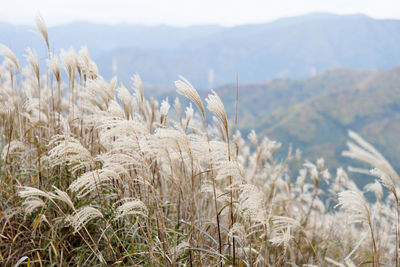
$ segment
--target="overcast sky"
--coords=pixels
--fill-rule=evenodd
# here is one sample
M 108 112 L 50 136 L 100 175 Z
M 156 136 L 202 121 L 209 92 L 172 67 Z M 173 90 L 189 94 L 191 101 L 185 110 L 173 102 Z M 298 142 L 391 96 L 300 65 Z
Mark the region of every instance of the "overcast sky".
M 164 24 L 179 26 L 184 26 L 196 24 L 208 24 L 235 25 L 253 23 L 267 22 L 278 18 L 303 14 L 313 12 L 328 12 L 340 14 L 362 13 L 377 18 L 393 18 L 400 19 L 400 0 L 241 0 L 199 0 L 195 1 L 189 0 L 0 0 L 0 21 L 21 24 L 33 24 L 36 14 L 40 13 L 49 26 L 62 24 L 73 21 L 84 21 L 115 24 L 120 23 L 131 23 L 151 25 Z

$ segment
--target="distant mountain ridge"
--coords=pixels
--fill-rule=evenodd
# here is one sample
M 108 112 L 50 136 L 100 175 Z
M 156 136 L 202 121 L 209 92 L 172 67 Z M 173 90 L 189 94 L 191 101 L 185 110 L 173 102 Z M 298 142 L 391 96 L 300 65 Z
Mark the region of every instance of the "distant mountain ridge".
M 308 79 L 275 79 L 266 83 L 240 84 L 239 89 L 239 126 L 245 136 L 252 129 L 262 136 L 266 135 L 270 138 L 282 142 L 286 148 L 291 143 L 295 149 L 303 150 L 304 159 L 315 160 L 320 157 L 324 157 L 331 168 L 351 165 L 355 162 L 341 156 L 341 152 L 346 149 L 347 134 L 349 130 L 355 131 L 372 144 L 389 160 L 396 169 L 400 171 L 400 147 L 396 145 L 400 136 L 400 66 L 384 71 L 360 71 L 348 69 L 331 69 Z M 234 89 L 234 84 L 218 88 L 217 91 L 223 100 L 230 118 L 234 117 L 235 104 Z M 367 182 L 364 178 L 357 181 L 361 186 Z
M 244 25 L 233 27 L 225 27 L 213 25 L 185 27 L 126 25 L 99 25 L 80 22 L 49 28 L 49 36 L 53 49 L 73 47 L 77 50 L 83 45 L 87 45 L 91 54 L 105 77 L 110 78 L 116 73 L 122 81 L 128 81 L 133 73 L 140 73 L 145 83 L 156 86 L 171 86 L 179 74 L 185 76 L 200 89 L 206 89 L 234 81 L 237 72 L 242 82 L 261 82 L 280 77 L 289 78 L 306 77 L 333 67 L 347 67 L 360 70 L 387 69 L 400 64 L 400 20 L 378 20 L 360 14 L 350 15 L 338 15 L 322 13 L 316 13 L 300 16 L 280 19 L 269 23 Z M 0 43 L 4 43 L 20 55 L 28 45 L 36 48 L 43 58 L 45 54 L 43 42 L 38 34 L 32 32 L 33 28 L 0 23 Z

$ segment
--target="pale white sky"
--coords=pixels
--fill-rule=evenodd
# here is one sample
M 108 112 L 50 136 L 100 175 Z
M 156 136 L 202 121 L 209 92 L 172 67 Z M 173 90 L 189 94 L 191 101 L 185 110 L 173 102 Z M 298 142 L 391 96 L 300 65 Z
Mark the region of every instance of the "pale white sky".
M 362 13 L 377 18 L 393 18 L 400 19 L 400 0 L 241 0 L 199 0 L 195 1 L 189 0 L 0 0 L 0 21 L 21 24 L 33 24 L 36 14 L 40 13 L 49 26 L 62 24 L 73 21 L 86 21 L 100 23 L 130 23 L 151 25 L 164 24 L 183 26 L 198 24 L 211 24 L 234 25 L 267 22 L 278 18 L 303 14 L 313 12 L 328 12 L 340 14 Z

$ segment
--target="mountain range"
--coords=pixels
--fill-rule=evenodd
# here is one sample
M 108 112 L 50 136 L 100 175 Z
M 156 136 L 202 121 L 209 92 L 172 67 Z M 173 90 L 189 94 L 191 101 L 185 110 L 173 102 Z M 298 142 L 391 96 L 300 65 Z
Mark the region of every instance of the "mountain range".
M 49 28 L 49 36 L 52 49 L 56 52 L 61 48 L 73 47 L 76 51 L 83 45 L 87 45 L 92 56 L 99 66 L 102 75 L 108 79 L 117 74 L 121 81 L 127 82 L 133 73 L 139 73 L 146 84 L 163 87 L 171 87 L 179 74 L 183 75 L 200 89 L 215 87 L 234 81 L 237 72 L 242 83 L 255 82 L 264 82 L 272 78 L 296 78 L 307 77 L 331 68 L 346 67 L 361 70 L 384 70 L 400 64 L 400 20 L 390 20 L 374 19 L 361 14 L 347 15 L 338 15 L 322 13 L 315 13 L 301 16 L 281 19 L 268 23 L 226 27 L 211 25 L 184 27 L 129 25 L 125 24 L 115 25 L 102 25 L 79 22 Z M 8 46 L 20 56 L 28 45 L 36 49 L 44 61 L 45 55 L 45 48 L 41 38 L 32 27 L 0 23 L 0 42 Z
M 314 161 L 321 157 L 325 158 L 327 163 L 333 171 L 336 167 L 354 165 L 360 167 L 360 163 L 341 156 L 342 151 L 346 149 L 346 143 L 349 139 L 347 135 L 349 130 L 355 131 L 374 146 L 389 160 L 396 170 L 400 171 L 400 149 L 398 145 L 400 134 L 400 66 L 384 71 L 361 71 L 344 68 L 332 69 L 306 79 L 275 79 L 265 83 L 239 84 L 239 127 L 245 136 L 253 128 L 261 136 L 267 136 L 271 139 L 281 141 L 284 145 L 283 152 L 287 150 L 289 144 L 303 152 L 303 158 Z M 234 118 L 235 102 L 235 84 L 219 87 L 217 91 L 223 100 L 230 118 Z M 369 181 L 363 177 L 357 177 L 359 186 Z

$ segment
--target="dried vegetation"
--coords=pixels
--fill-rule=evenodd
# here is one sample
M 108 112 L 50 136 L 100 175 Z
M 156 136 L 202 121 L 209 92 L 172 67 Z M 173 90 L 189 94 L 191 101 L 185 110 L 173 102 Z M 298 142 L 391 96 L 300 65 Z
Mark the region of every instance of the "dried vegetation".
M 205 100 L 205 105 L 194 87 L 182 77 L 176 82 L 177 92 L 193 102 L 187 108 L 182 107 L 178 97 L 174 102 L 175 116 L 171 117 L 170 105 L 167 99 L 161 102 L 145 98 L 140 76 L 134 75 L 128 88 L 114 80 L 106 81 L 100 76 L 85 47 L 76 53 L 72 50 L 61 50 L 60 56 L 48 52 L 41 61 L 35 51 L 27 48 L 25 68 L 9 48 L 1 46 L 3 62 L 0 66 L 0 127 L 1 131 L 0 194 L 0 264 L 4 266 L 19 265 L 50 266 L 105 266 L 188 266 L 398 266 L 399 229 L 399 176 L 381 154 L 355 133 L 350 133 L 349 149 L 343 154 L 369 164 L 377 181 L 360 190 L 341 168 L 332 176 L 321 159 L 314 163 L 301 160 L 300 153 L 289 150 L 285 158 L 277 159 L 275 155 L 281 144 L 265 137 L 260 139 L 254 132 L 244 139 L 238 131 L 234 132 L 221 100 L 214 91 Z M 43 20 L 36 22 L 50 52 L 49 39 Z M 367 202 L 364 194 L 367 190 L 375 193 L 376 202 Z M 212 125 L 206 117 L 206 107 L 215 116 Z M 320 188 L 323 184 L 329 184 L 327 191 Z

